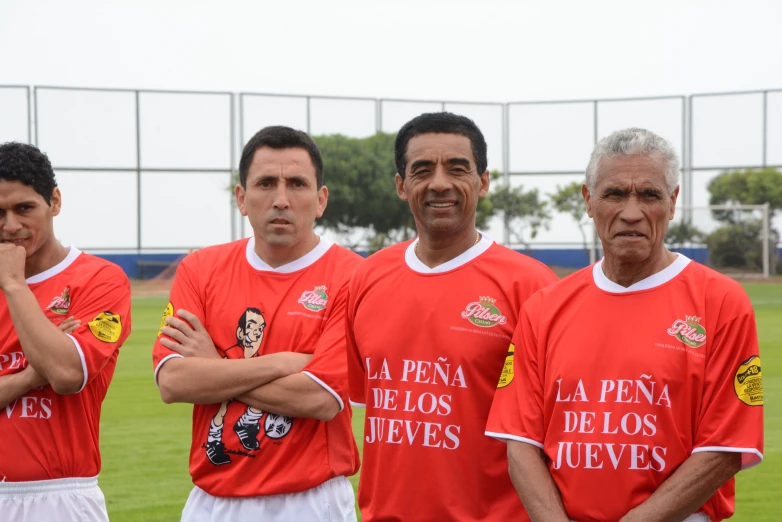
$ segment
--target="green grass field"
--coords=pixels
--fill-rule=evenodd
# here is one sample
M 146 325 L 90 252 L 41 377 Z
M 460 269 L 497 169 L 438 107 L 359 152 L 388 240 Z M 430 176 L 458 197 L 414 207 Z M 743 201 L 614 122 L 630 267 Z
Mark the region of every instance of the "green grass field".
M 103 466 L 100 482 L 106 497 L 111 520 L 115 522 L 145 522 L 178 520 L 191 486 L 187 463 L 190 437 L 190 407 L 186 405 L 166 405 L 161 402 L 152 376 L 151 347 L 158 330 L 160 317 L 166 302 L 166 297 L 139 297 L 134 299 L 133 314 L 133 332 L 121 352 L 115 375 L 103 408 L 101 431 Z M 761 465 L 738 475 L 737 512 L 732 521 L 778 521 L 782 513 L 782 371 L 782 284 L 759 284 L 744 285 L 755 305 L 760 342 L 765 396 L 765 459 Z M 353 424 L 360 450 L 363 440 L 363 410 L 356 410 Z M 351 478 L 355 488 L 358 476 Z

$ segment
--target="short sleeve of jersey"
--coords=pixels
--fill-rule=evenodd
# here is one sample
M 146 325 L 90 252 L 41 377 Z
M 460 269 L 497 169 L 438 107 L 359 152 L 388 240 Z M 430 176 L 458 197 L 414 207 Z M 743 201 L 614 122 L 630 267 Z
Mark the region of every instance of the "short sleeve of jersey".
M 365 394 L 365 386 L 366 376 L 365 367 L 356 342 L 353 327 L 357 305 L 356 300 L 359 289 L 359 284 L 355 275 L 349 285 L 347 310 L 345 323 L 346 335 L 346 343 L 348 374 L 348 380 L 350 403 L 354 406 L 361 407 L 365 407 L 366 403 Z
M 742 470 L 754 466 L 762 461 L 763 443 L 763 399 L 762 376 L 755 319 L 751 305 L 746 295 L 740 295 L 739 314 L 732 319 L 718 326 L 709 358 L 706 365 L 701 412 L 696 427 L 693 452 L 706 451 L 742 452 Z M 726 301 L 735 301 L 730 296 Z M 732 304 L 723 305 L 731 308 Z
M 155 382 L 157 383 L 159 371 L 163 364 L 172 358 L 183 357 L 177 353 L 165 347 L 160 343 L 161 331 L 166 324 L 165 319 L 170 316 L 174 316 L 177 310 L 185 309 L 198 317 L 201 322 L 205 323 L 205 316 L 203 302 L 198 291 L 197 281 L 194 277 L 195 270 L 192 266 L 197 260 L 191 256 L 182 261 L 177 269 L 170 294 L 170 300 L 163 312 L 157 337 L 153 349 L 153 362 Z
M 131 295 L 129 281 L 121 269 L 112 265 L 97 272 L 81 295 L 75 296 L 70 314 L 81 321 L 81 326 L 68 336 L 73 340 L 81 359 L 84 379 L 80 392 L 94 378 L 100 373 L 126 340 L 131 330 Z
M 348 397 L 347 380 L 347 371 L 345 355 L 345 321 L 347 306 L 348 285 L 346 283 L 337 293 L 334 304 L 314 351 L 312 361 L 301 371 L 326 389 L 339 402 L 341 412 Z
M 509 350 L 508 357 L 491 408 L 486 427 L 486 435 L 503 440 L 513 440 L 534 445 L 542 449 L 545 432 L 544 421 L 543 374 L 537 361 L 545 359 L 545 347 L 539 347 L 537 330 L 541 305 L 540 293 L 531 297 L 522 308 Z

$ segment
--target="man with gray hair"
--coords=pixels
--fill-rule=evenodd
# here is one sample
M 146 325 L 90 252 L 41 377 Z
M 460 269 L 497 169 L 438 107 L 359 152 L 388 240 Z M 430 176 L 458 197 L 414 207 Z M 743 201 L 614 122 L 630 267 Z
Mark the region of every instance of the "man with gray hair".
M 735 502 L 734 474 L 763 460 L 762 377 L 754 315 L 747 295 L 738 283 L 665 248 L 664 239 L 678 199 L 678 160 L 670 144 L 650 131 L 635 128 L 618 131 L 600 141 L 592 153 L 582 190 L 589 216 L 593 218 L 606 255 L 600 262 L 534 294 L 522 308 L 511 348 L 517 378 L 496 393 L 485 434 L 507 441 L 510 474 L 515 488 L 533 521 L 718 521 L 733 515 Z

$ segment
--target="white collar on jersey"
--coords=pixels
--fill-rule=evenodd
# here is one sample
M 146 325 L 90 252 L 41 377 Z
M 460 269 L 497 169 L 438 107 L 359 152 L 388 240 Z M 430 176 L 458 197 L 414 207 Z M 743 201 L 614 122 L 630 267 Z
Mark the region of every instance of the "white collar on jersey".
M 82 252 L 75 247 L 68 247 L 69 252 L 61 262 L 45 271 L 26 279 L 26 283 L 29 284 L 40 283 L 62 272 L 70 266 Z
M 678 254 L 677 258 L 674 262 L 664 269 L 628 287 L 624 287 L 614 282 L 607 278 L 602 268 L 604 258 L 595 264 L 592 271 L 595 284 L 602 290 L 612 293 L 625 293 L 651 289 L 662 285 L 670 281 L 678 275 L 687 267 L 691 260 L 682 254 Z
M 429 267 L 420 261 L 415 252 L 415 248 L 420 238 L 416 238 L 407 248 L 405 254 L 405 261 L 409 268 L 418 273 L 427 274 L 443 273 L 460 267 L 471 261 L 490 248 L 494 241 L 481 231 L 481 240 L 476 244 L 458 256 L 444 263 L 433 268 Z
M 251 237 L 248 242 L 246 248 L 246 258 L 250 265 L 255 269 L 261 271 L 280 273 L 291 273 L 305 268 L 311 265 L 321 258 L 331 247 L 334 243 L 322 237 L 319 237 L 319 243 L 309 252 L 303 256 L 287 264 L 274 268 L 261 259 L 255 251 L 255 238 Z

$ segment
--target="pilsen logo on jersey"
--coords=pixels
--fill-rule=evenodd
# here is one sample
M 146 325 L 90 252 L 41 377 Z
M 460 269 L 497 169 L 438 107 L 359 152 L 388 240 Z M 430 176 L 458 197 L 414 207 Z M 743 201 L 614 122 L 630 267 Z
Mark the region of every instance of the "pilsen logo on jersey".
M 499 325 L 507 324 L 507 319 L 495 305 L 496 299 L 486 296 L 480 296 L 478 301 L 469 303 L 461 314 L 461 317 L 466 319 L 477 326 L 487 328 Z
M 311 291 L 305 291 L 298 300 L 306 309 L 317 312 L 326 308 L 328 299 L 326 286 L 317 286 Z
M 705 328 L 700 323 L 701 318 L 694 316 L 685 316 L 685 320 L 678 319 L 674 321 L 671 327 L 667 331 L 668 334 L 676 338 L 690 347 L 697 348 L 703 345 L 706 341 L 707 337 Z
M 61 295 L 53 298 L 52 302 L 46 307 L 47 310 L 51 310 L 52 312 L 63 315 L 67 314 L 69 308 L 71 303 L 70 294 L 70 290 L 69 286 L 66 286 Z

